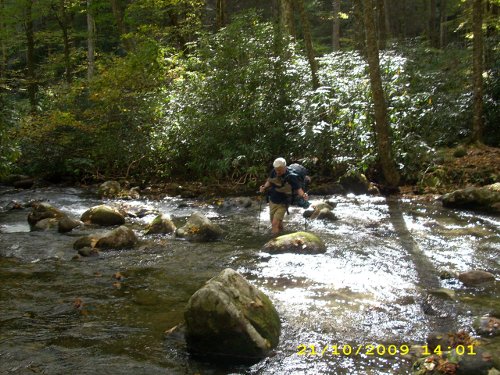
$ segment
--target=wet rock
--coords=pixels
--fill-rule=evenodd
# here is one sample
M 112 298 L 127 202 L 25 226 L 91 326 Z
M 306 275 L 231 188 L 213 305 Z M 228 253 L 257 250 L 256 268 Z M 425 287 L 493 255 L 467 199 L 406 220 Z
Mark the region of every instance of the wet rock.
M 331 202 L 323 202 L 313 205 L 313 212 L 308 216 L 312 220 L 316 220 L 314 219 L 325 221 L 334 221 L 338 220 L 338 218 L 332 211 L 335 206 L 331 204 L 329 203 Z M 307 217 L 305 213 L 304 212 L 304 217 Z
M 31 226 L 35 226 L 36 223 L 44 219 L 51 218 L 59 219 L 65 216 L 63 212 L 49 204 L 45 202 L 34 202 L 32 205 L 32 211 L 28 215 L 28 219 L 27 217 L 28 222 Z
M 500 319 L 496 317 L 490 316 L 484 316 L 477 318 L 474 322 L 474 327 L 476 331 L 479 335 L 486 336 L 496 336 L 500 335 Z
M 187 223 L 176 231 L 176 235 L 181 238 L 184 238 L 190 241 L 197 242 L 205 242 L 214 241 L 222 237 L 223 232 L 221 228 L 217 225 L 211 222 L 209 219 L 199 212 L 194 212 L 188 219 Z
M 14 210 L 23 209 L 23 205 L 21 202 L 13 200 L 14 201 L 9 202 L 5 207 L 6 212 L 7 211 Z
M 104 198 L 113 198 L 117 197 L 121 190 L 121 186 L 119 182 L 117 181 L 106 181 L 100 185 L 98 189 L 98 193 L 99 197 Z
M 266 295 L 252 285 L 248 281 L 235 271 L 231 269 L 226 269 L 210 280 L 189 299 L 185 313 L 186 329 L 186 339 L 189 351 L 195 354 L 239 362 L 253 363 L 268 355 L 271 349 L 275 348 L 278 344 L 280 332 L 280 320 L 277 312 L 272 303 Z
M 51 230 L 57 228 L 58 224 L 58 219 L 54 218 L 46 218 L 39 221 L 33 226 L 30 228 L 34 231 L 44 231 Z
M 102 249 L 127 249 L 131 248 L 136 244 L 138 240 L 133 230 L 123 225 L 105 234 L 96 242 L 95 247 Z
M 59 220 L 58 223 L 58 232 L 61 233 L 66 233 L 71 231 L 75 228 L 83 224 L 84 223 L 80 221 L 72 218 L 68 216 L 65 216 Z
M 99 205 L 91 208 L 82 214 L 81 219 L 84 223 L 88 223 L 95 224 L 102 226 L 106 226 L 121 225 L 125 223 L 124 216 L 117 210 L 109 206 L 105 205 Z
M 500 183 L 495 183 L 495 184 L 479 187 L 471 187 L 459 190 L 446 194 L 442 198 L 442 203 L 444 207 L 478 210 L 500 214 Z
M 92 236 L 93 235 L 89 236 L 82 237 L 76 240 L 73 245 L 73 249 L 78 250 L 79 250 L 86 247 L 93 248 L 100 237 Z
M 307 232 L 297 232 L 288 234 L 277 237 L 271 240 L 264 245 L 263 250 L 272 253 L 284 253 L 289 252 L 293 253 L 316 254 L 326 252 L 326 246 L 322 240 L 314 234 Z
M 146 228 L 145 233 L 146 235 L 153 234 L 167 234 L 174 233 L 176 229 L 176 226 L 168 216 L 161 214 L 156 217 Z
M 488 272 L 480 270 L 474 270 L 458 274 L 458 278 L 465 286 L 473 286 L 495 281 L 495 276 Z
M 98 249 L 90 247 L 84 247 L 78 250 L 78 252 L 79 255 L 86 257 L 94 256 L 98 256 L 99 254 L 99 253 Z
M 233 209 L 250 208 L 252 205 L 252 199 L 248 197 L 230 197 L 232 198 L 227 198 L 222 201 L 216 201 L 215 203 L 219 205 L 222 209 Z

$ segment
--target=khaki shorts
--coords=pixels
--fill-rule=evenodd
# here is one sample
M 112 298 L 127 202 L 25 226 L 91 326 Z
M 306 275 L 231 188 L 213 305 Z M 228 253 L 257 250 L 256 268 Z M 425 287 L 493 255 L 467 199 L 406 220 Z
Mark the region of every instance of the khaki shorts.
M 270 220 L 272 223 L 273 219 L 276 219 L 282 221 L 284 218 L 286 211 L 286 205 L 284 204 L 278 204 L 271 202 L 269 202 L 270 212 Z

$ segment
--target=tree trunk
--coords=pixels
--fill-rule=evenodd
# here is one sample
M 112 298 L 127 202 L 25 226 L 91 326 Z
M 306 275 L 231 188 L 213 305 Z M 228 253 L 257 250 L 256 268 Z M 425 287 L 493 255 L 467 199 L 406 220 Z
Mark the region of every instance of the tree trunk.
M 27 0 L 25 10 L 25 30 L 27 45 L 27 84 L 28 96 L 30 104 L 31 110 L 34 113 L 36 110 L 36 100 L 37 84 L 35 74 L 34 48 L 35 44 L 34 39 L 34 28 L 32 16 L 32 12 L 33 0 Z
M 377 15 L 379 35 L 379 47 L 380 49 L 384 49 L 386 48 L 387 40 L 387 33 L 385 12 L 385 8 L 384 4 L 385 0 L 377 0 Z
M 92 12 L 92 0 L 87 0 L 87 32 L 88 30 L 87 37 L 87 64 L 88 62 L 87 71 L 87 77 L 90 81 L 95 73 L 95 27 L 94 20 Z
M 392 154 L 392 145 L 390 135 L 390 130 L 387 113 L 387 106 L 384 95 L 380 70 L 379 53 L 375 31 L 374 12 L 372 0 L 362 0 L 365 31 L 366 49 L 369 68 L 370 81 L 375 114 L 375 134 L 379 161 L 386 184 L 391 188 L 396 188 L 399 183 L 400 177 L 395 164 Z
M 387 34 L 387 39 L 391 38 L 392 34 L 391 29 L 390 15 L 389 10 L 390 4 L 390 0 L 384 0 L 384 17 L 385 27 Z
M 287 32 L 290 36 L 295 37 L 294 15 L 293 6 L 293 0 L 280 0 L 280 24 L 283 30 Z
M 445 0 L 441 0 L 440 5 L 440 18 L 439 39 L 439 45 L 441 49 L 445 48 L 445 47 L 447 43 L 447 1 Z
M 0 78 L 3 78 L 5 75 L 7 63 L 7 55 L 6 42 L 5 44 L 6 38 L 6 34 L 5 36 L 6 30 L 5 17 L 4 0 L 0 0 L 0 46 L 1 50 L 0 71 Z
M 56 16 L 57 21 L 61 29 L 63 36 L 64 57 L 65 67 L 65 78 L 67 83 L 71 83 L 72 77 L 70 57 L 69 26 L 70 22 L 69 20 L 69 16 L 67 12 L 65 4 L 65 0 L 59 0 L 59 11 L 56 9 L 54 9 Z
M 127 34 L 127 29 L 124 20 L 124 13 L 121 5 L 119 0 L 111 0 L 111 5 L 112 11 L 120 37 L 123 43 L 123 46 L 126 51 L 130 51 L 132 48 L 132 44 L 130 40 L 123 37 Z
M 438 41 L 436 23 L 436 0 L 430 0 L 429 20 L 428 29 L 428 36 L 431 46 L 435 48 L 438 48 Z
M 471 141 L 475 143 L 479 143 L 482 141 L 483 129 L 483 80 L 482 76 L 483 72 L 483 36 L 482 31 L 483 9 L 483 0 L 473 0 L 472 7 L 473 48 L 473 119 Z
M 340 19 L 339 14 L 341 10 L 341 7 L 340 0 L 334 0 L 332 1 L 333 9 L 333 13 L 332 36 L 332 48 L 335 52 L 336 51 L 340 50 Z
M 487 25 L 486 32 L 486 38 L 484 48 L 484 70 L 495 69 L 495 49 L 498 48 L 498 34 L 496 25 L 493 22 L 489 21 Z M 499 16 L 500 6 L 490 1 L 487 1 L 486 6 L 486 17 L 490 20 L 496 20 L 500 19 Z
M 315 57 L 312 41 L 312 36 L 308 18 L 305 9 L 303 0 L 296 0 L 296 4 L 297 4 L 300 15 L 303 32 L 306 51 L 311 71 L 312 77 L 312 83 L 313 89 L 319 88 L 319 81 L 317 76 L 318 66 Z
M 218 30 L 226 26 L 227 22 L 227 7 L 226 0 L 217 0 L 216 5 L 216 29 Z

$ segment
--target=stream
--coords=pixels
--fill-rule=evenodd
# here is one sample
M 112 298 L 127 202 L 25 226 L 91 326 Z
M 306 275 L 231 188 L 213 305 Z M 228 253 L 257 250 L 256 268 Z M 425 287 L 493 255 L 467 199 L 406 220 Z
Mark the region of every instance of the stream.
M 488 313 L 500 311 L 500 217 L 485 214 L 446 209 L 437 201 L 350 195 L 344 196 L 311 197 L 312 202 L 328 199 L 337 203 L 334 213 L 340 220 L 333 222 L 305 221 L 300 208 L 291 208 L 285 219 L 285 232 L 307 230 L 319 236 L 327 246 L 326 253 L 317 255 L 297 254 L 267 254 L 261 247 L 271 239 L 267 205 L 254 198 L 249 208 L 212 201 L 168 197 L 158 200 L 101 200 L 83 189 L 55 187 L 21 190 L 0 186 L 0 374 L 7 374 L 238 374 L 410 374 L 414 358 L 403 349 L 422 346 L 430 332 L 464 330 L 474 335 L 473 319 Z M 213 363 L 190 357 L 182 338 L 164 333 L 182 321 L 184 309 L 190 296 L 208 280 L 227 267 L 233 268 L 271 298 L 281 318 L 282 330 L 279 345 L 271 356 L 253 365 L 229 365 Z M 54 230 L 31 232 L 26 218 L 31 208 L 9 209 L 13 201 L 25 205 L 32 200 L 43 200 L 76 218 L 92 206 L 104 203 L 123 207 L 129 212 L 150 211 L 145 216 L 127 217 L 127 223 L 140 238 L 140 244 L 132 250 L 103 251 L 97 257 L 77 257 L 72 245 L 80 237 L 102 229 L 76 229 L 65 235 Z M 193 211 L 201 212 L 225 230 L 224 240 L 208 243 L 193 243 L 166 235 L 143 236 L 142 229 L 157 216 L 153 212 L 169 214 L 179 228 Z M 476 287 L 466 287 L 457 278 L 443 276 L 476 269 L 484 270 L 495 274 L 496 282 Z M 384 352 L 368 353 L 368 345 L 379 346 Z M 339 353 L 333 353 L 332 346 L 340 348 Z

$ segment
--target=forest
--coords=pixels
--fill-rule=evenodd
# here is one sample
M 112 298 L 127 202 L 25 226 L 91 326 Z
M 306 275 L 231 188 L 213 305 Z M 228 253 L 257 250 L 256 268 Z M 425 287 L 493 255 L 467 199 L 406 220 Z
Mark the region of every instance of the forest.
M 372 180 L 390 185 L 415 184 L 435 165 L 439 149 L 472 144 L 499 147 L 499 73 L 499 0 L 236 0 L 0 0 L 0 178 L 20 173 L 54 182 L 89 182 L 123 178 L 138 181 L 192 181 L 258 184 L 277 155 L 304 164 L 317 175 L 333 178 L 352 171 L 365 173 Z

